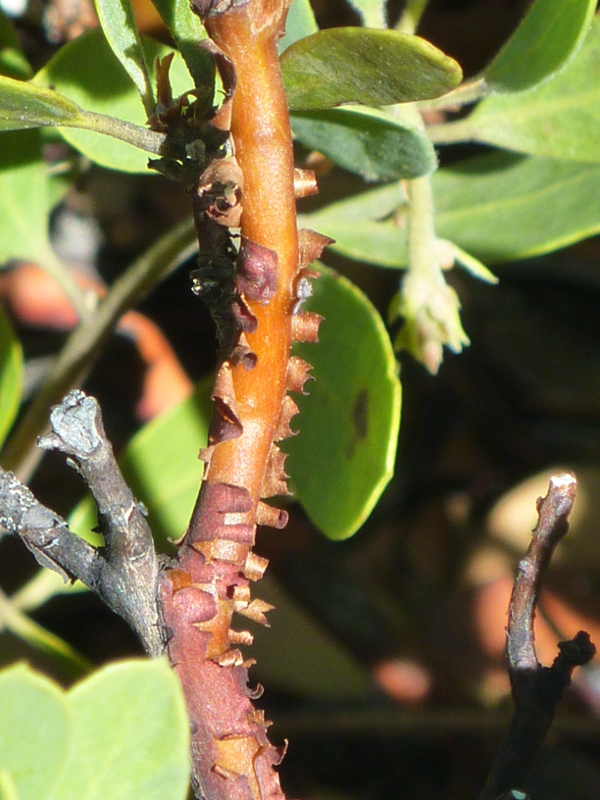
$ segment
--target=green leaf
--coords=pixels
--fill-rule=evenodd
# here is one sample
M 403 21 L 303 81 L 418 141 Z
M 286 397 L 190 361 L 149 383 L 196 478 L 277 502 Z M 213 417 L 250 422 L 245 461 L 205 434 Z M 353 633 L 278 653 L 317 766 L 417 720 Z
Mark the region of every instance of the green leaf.
M 387 28 L 387 19 L 386 10 L 387 0 L 349 0 L 350 4 L 358 11 L 364 26 L 374 28 Z
M 107 41 L 123 67 L 133 82 L 140 96 L 148 118 L 153 114 L 155 106 L 155 99 L 150 76 L 130 0 L 95 0 L 96 9 L 101 26 Z
M 196 87 L 212 86 L 214 82 L 214 63 L 211 57 L 198 46 L 198 42 L 208 37 L 198 16 L 191 11 L 189 2 L 181 2 L 177 0 L 151 0 L 165 23 L 180 51 Z
M 34 672 L 26 665 L 20 664 L 0 672 L 0 773 L 9 776 L 10 782 L 16 789 L 18 800 L 44 800 L 50 796 L 59 780 L 66 762 L 73 725 L 69 707 L 64 694 L 58 686 L 48 679 Z
M 598 133 L 600 126 L 600 19 L 595 19 L 582 49 L 565 70 L 541 86 L 514 95 L 492 95 L 483 100 L 465 121 L 449 126 L 462 139 L 474 139 L 504 148 L 537 155 L 586 162 L 600 162 L 600 144 Z
M 20 130 L 44 126 L 65 125 L 77 125 L 83 122 L 81 109 L 67 98 L 52 90 L 40 87 L 28 82 L 0 76 L 0 131 Z
M 581 46 L 593 17 L 597 5 L 596 0 L 536 0 L 515 32 L 490 64 L 484 71 L 484 76 L 490 85 L 498 91 L 510 92 L 523 90 L 538 84 L 558 71 Z
M 11 22 L 5 14 L 0 10 L 0 74 L 17 79 L 25 80 L 29 78 L 32 72 L 29 64 L 23 53 Z
M 558 249 L 600 232 L 600 166 L 517 155 L 498 152 L 476 157 L 436 172 L 432 178 L 436 205 L 436 230 L 439 237 L 447 239 L 487 264 L 537 255 Z M 337 239 L 332 248 L 348 257 L 383 266 L 406 267 L 406 236 L 401 211 L 394 216 L 393 207 L 402 205 L 402 192 L 398 184 L 367 192 L 300 218 L 301 223 Z
M 34 78 L 36 85 L 54 88 L 86 111 L 108 115 L 142 127 L 146 124 L 145 114 L 137 92 L 127 74 L 114 55 L 99 28 L 81 35 L 61 48 L 58 52 Z M 148 174 L 146 153 L 131 144 L 93 131 L 61 128 L 60 133 L 66 141 L 97 164 L 124 172 Z M 170 73 L 175 94 L 179 94 L 190 88 L 190 78 L 184 63 L 180 56 L 176 54 Z M 142 41 L 149 64 L 154 64 L 156 57 L 161 57 L 171 50 L 167 47 L 144 37 Z
M 4 132 L 0 134 L 0 265 L 9 259 L 28 259 L 39 263 L 52 256 L 47 233 L 49 213 L 46 170 L 42 160 L 41 139 L 39 130 L 18 132 Z
M 18 412 L 22 389 L 23 363 L 22 349 L 9 320 L 4 311 L 0 308 L 0 446 L 4 441 Z
M 423 39 L 389 30 L 376 30 L 352 27 L 325 29 L 294 43 L 280 57 L 288 104 L 292 111 L 324 109 L 347 103 L 360 103 L 370 106 L 388 105 L 437 97 L 457 85 L 462 77 L 461 69 L 455 61 Z
M 284 443 L 284 448 L 290 455 L 285 467 L 289 469 L 293 488 L 312 521 L 331 539 L 344 539 L 356 532 L 368 517 L 393 473 L 400 417 L 400 386 L 393 349 L 381 317 L 363 293 L 354 285 L 331 270 L 321 268 L 322 276 L 314 285 L 314 297 L 306 304 L 326 317 L 319 332 L 319 345 L 296 345 L 293 351 L 312 364 L 315 382 L 308 385 L 310 393 L 297 399 L 301 413 L 297 420 L 300 434 Z
M 0 672 L 0 769 L 4 785 L 15 786 L 19 800 L 98 800 L 108 798 L 117 800 L 183 800 L 187 796 L 189 768 L 189 727 L 180 685 L 175 675 L 165 660 L 125 661 L 105 667 L 66 693 L 53 682 L 22 665 Z
M 402 217 L 396 214 L 407 201 L 406 195 L 401 184 L 396 182 L 387 186 L 364 192 L 331 204 L 316 212 L 298 216 L 298 225 L 314 229 L 336 240 L 329 248 L 347 257 L 370 264 L 390 268 L 404 267 L 407 263 L 406 231 Z
M 309 112 L 298 112 L 292 116 L 292 126 L 295 136 L 306 146 L 319 151 L 340 166 L 370 181 L 417 177 L 431 172 L 438 166 L 435 152 L 429 139 L 409 120 L 378 110 L 360 106 Z
M 318 31 L 318 28 L 310 2 L 310 0 L 293 0 L 289 10 L 286 22 L 286 29 L 285 34 L 279 42 L 279 52 L 283 52 L 292 44 L 297 41 Z
M 149 513 L 149 523 L 160 547 L 165 548 L 169 539 L 180 538 L 188 524 L 203 474 L 203 463 L 198 458 L 198 450 L 206 444 L 212 407 L 210 396 L 214 381 L 210 379 L 200 383 L 192 396 L 147 424 L 130 440 L 119 461 L 126 480 L 137 498 L 145 504 Z M 69 520 L 70 527 L 89 541 L 91 529 L 97 525 L 95 509 L 90 497 L 77 506 Z
M 189 724 L 179 681 L 165 659 L 119 662 L 105 667 L 74 687 L 67 696 L 74 715 L 73 748 L 61 783 L 55 793 L 56 800 L 104 800 L 108 798 L 123 800 L 183 800 L 187 795 L 189 776 Z

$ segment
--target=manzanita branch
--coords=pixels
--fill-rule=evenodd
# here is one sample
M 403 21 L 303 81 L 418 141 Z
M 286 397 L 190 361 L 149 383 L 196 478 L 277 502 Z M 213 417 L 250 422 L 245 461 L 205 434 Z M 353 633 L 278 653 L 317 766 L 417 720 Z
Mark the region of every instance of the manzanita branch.
M 252 643 L 252 634 L 231 628 L 234 611 L 266 626 L 267 603 L 251 598 L 249 582 L 261 578 L 268 562 L 252 552 L 257 523 L 283 528 L 288 515 L 263 500 L 288 493 L 283 455 L 276 442 L 292 434 L 289 422 L 298 409 L 286 391 L 302 391 L 310 368 L 305 362 L 289 357 L 292 340 L 316 341 L 320 317 L 300 312 L 299 294 L 305 295 L 306 268 L 320 253 L 328 240 L 312 232 L 297 232 L 292 140 L 276 42 L 283 33 L 289 0 L 193 0 L 192 7 L 205 23 L 224 84 L 225 100 L 212 125 L 230 133 L 230 154 L 218 153 L 199 177 L 191 195 L 200 247 L 199 269 L 193 274 L 196 290 L 208 302 L 218 323 L 221 360 L 213 393 L 214 407 L 207 448 L 201 453 L 207 467 L 197 502 L 175 565 L 165 572 L 161 588 L 162 613 L 169 632 L 168 653 L 184 689 L 191 726 L 193 783 L 197 796 L 214 800 L 263 800 L 283 797 L 275 767 L 282 756 L 268 741 L 263 713 L 254 709 L 251 700 L 255 693 L 248 688 L 248 665 L 238 646 Z
M 539 592 L 554 549 L 567 532 L 569 515 L 575 498 L 576 480 L 570 473 L 551 477 L 547 496 L 538 500 L 538 520 L 528 552 L 520 562 L 510 602 L 507 635 L 507 653 L 512 692 L 515 705 L 514 716 L 505 741 L 497 757 L 480 800 L 496 800 L 512 789 L 521 789 L 532 760 L 542 742 L 553 719 L 556 707 L 564 690 L 570 684 L 573 668 L 589 663 L 596 651 L 587 633 L 581 631 L 572 640 L 558 644 L 561 651 L 550 668 L 544 667 L 538 662 L 535 649 L 533 624 Z

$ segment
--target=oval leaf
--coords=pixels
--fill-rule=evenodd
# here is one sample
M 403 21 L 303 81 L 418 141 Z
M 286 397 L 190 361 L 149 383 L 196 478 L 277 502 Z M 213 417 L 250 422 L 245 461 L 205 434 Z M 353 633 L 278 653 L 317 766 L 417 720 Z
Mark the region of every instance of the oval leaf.
M 289 469 L 293 489 L 313 522 L 331 539 L 344 539 L 356 532 L 368 517 L 393 473 L 400 417 L 401 392 L 393 349 L 381 317 L 363 293 L 346 279 L 331 270 L 322 267 L 322 276 L 314 285 L 315 293 L 307 305 L 325 316 L 319 333 L 319 345 L 296 345 L 293 351 L 312 364 L 316 382 L 309 384 L 309 395 L 296 398 L 301 412 L 298 418 L 299 435 L 285 442 L 283 447 L 290 455 L 285 467 Z
M 484 71 L 484 78 L 498 91 L 509 92 L 518 91 L 537 85 L 563 67 L 566 62 L 581 46 L 593 17 L 597 5 L 596 0 L 536 0 L 515 32 L 490 64 Z
M 74 687 L 66 696 L 74 716 L 73 748 L 56 796 L 64 800 L 118 798 L 122 800 L 184 800 L 187 795 L 189 779 L 189 723 L 179 681 L 165 659 L 118 662 L 105 667 Z
M 345 169 L 358 174 L 370 181 L 417 177 L 431 172 L 438 166 L 432 143 L 414 124 L 378 110 L 365 107 L 352 107 L 309 112 L 298 112 L 292 116 L 292 126 L 295 136 L 308 147 L 317 150 Z
M 51 86 L 87 111 L 111 116 L 143 127 L 146 123 L 145 113 L 137 92 L 127 74 L 111 50 L 100 29 L 94 29 L 78 37 L 63 47 L 34 78 L 36 84 L 47 87 Z M 61 136 L 74 147 L 98 165 L 126 172 L 149 174 L 147 154 L 133 145 L 93 131 L 61 128 Z M 176 54 L 170 73 L 175 94 L 179 94 L 190 88 L 190 77 L 180 56 Z M 167 47 L 144 37 L 143 42 L 149 64 L 171 51 Z
M 600 126 L 600 19 L 593 23 L 583 47 L 565 70 L 543 85 L 515 95 L 491 95 L 482 101 L 468 118 L 450 127 L 462 138 L 486 142 L 504 148 L 537 155 L 586 162 L 600 162 L 600 144 L 598 134 Z
M 0 672 L 0 771 L 5 786 L 10 784 L 19 800 L 43 800 L 49 798 L 65 800 L 115 798 L 122 800 L 183 800 L 187 796 L 189 772 L 189 726 L 180 684 L 165 659 L 124 661 L 103 668 L 66 693 L 50 680 L 21 665 Z
M 376 30 L 352 27 L 325 29 L 294 43 L 281 55 L 281 64 L 288 105 L 292 111 L 322 109 L 349 103 L 360 103 L 371 106 L 388 105 L 434 98 L 456 86 L 462 78 L 461 69 L 455 61 L 423 39 L 389 30 Z
M 148 117 L 154 112 L 155 103 L 153 90 L 149 72 L 136 23 L 132 6 L 129 0 L 95 0 L 96 11 L 104 34 L 113 51 L 131 79 L 137 89 Z
M 20 130 L 45 126 L 77 125 L 82 123 L 81 109 L 73 102 L 66 97 L 54 91 L 28 82 L 0 76 L 0 131 Z
M 3 443 L 16 416 L 19 406 L 22 388 L 23 360 L 21 345 L 6 314 L 0 308 L 0 445 Z
M 17 797 L 21 800 L 42 800 L 50 795 L 59 780 L 67 757 L 73 729 L 72 717 L 65 695 L 59 687 L 47 678 L 34 672 L 26 665 L 20 664 L 0 672 L 0 773 L 9 777 L 14 793 L 8 797 Z

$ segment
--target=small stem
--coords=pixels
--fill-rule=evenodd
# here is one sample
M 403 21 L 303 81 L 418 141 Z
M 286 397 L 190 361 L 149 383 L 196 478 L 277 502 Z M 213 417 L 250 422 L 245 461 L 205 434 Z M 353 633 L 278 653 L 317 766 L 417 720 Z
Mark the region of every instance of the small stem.
M 414 35 L 427 5 L 428 0 L 407 0 L 405 8 L 396 24 L 395 28 L 398 32 L 407 34 Z
M 432 125 L 427 127 L 427 134 L 434 144 L 452 144 L 470 142 L 477 138 L 473 135 L 473 127 L 468 117 L 465 119 L 452 122 Z
M 49 408 L 60 400 L 67 391 L 82 384 L 89 373 L 103 346 L 114 330 L 122 314 L 136 303 L 157 283 L 170 273 L 193 248 L 195 237 L 194 223 L 190 218 L 172 229 L 146 251 L 113 285 L 94 313 L 87 318 L 73 331 L 58 358 L 55 367 L 29 407 L 3 453 L 3 466 L 14 471 L 21 480 L 26 481 L 34 470 L 42 454 L 35 446 L 37 437 L 46 427 Z
M 75 127 L 89 130 L 121 140 L 151 154 L 160 155 L 167 138 L 166 134 L 157 132 L 123 120 L 106 115 L 81 110 L 80 113 L 81 123 Z
M 434 223 L 435 215 L 433 192 L 430 177 L 427 175 L 407 181 L 407 190 L 409 199 L 408 214 L 409 233 L 408 238 L 408 250 L 409 268 L 412 274 L 421 276 L 429 282 L 444 283 L 444 279 L 440 268 L 437 262 L 435 227 Z
M 84 292 L 78 284 L 73 274 L 66 266 L 56 255 L 50 245 L 45 253 L 39 255 L 39 265 L 45 271 L 47 275 L 54 279 L 75 310 L 80 320 L 85 319 L 90 313 L 91 309 L 90 298 L 87 292 Z

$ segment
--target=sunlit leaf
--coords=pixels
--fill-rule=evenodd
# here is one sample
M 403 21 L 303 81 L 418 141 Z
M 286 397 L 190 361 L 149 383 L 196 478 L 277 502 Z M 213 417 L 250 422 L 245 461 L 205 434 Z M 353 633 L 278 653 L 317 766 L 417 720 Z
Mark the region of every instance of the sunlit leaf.
M 518 28 L 484 72 L 485 79 L 498 91 L 519 91 L 536 85 L 559 70 L 581 46 L 593 17 L 597 5 L 596 0 L 535 0 Z
M 0 770 L 8 774 L 20 800 L 42 800 L 51 796 L 64 768 L 73 731 L 73 719 L 64 693 L 56 684 L 22 664 L 0 671 Z
M 308 395 L 296 398 L 301 412 L 296 424 L 300 434 L 284 442 L 283 447 L 290 454 L 286 464 L 293 488 L 311 519 L 331 539 L 344 539 L 355 533 L 368 517 L 393 474 L 400 416 L 400 386 L 393 349 L 381 317 L 363 293 L 354 285 L 331 270 L 322 269 L 322 277 L 314 283 L 315 292 L 309 307 L 326 317 L 320 328 L 319 345 L 297 345 L 293 351 L 313 365 L 314 383 L 307 384 Z
M 74 717 L 73 747 L 56 794 L 62 800 L 119 798 L 123 800 L 183 800 L 187 796 L 189 777 L 189 724 L 180 685 L 175 674 L 165 660 L 153 659 L 115 663 L 103 668 L 70 690 L 66 697 Z
M 367 180 L 388 180 L 417 177 L 433 171 L 438 163 L 430 140 L 411 121 L 374 109 L 359 106 L 319 111 L 295 113 L 292 118 L 292 126 L 295 136 L 306 146 L 318 151 L 343 168 L 360 175 Z
M 174 673 L 164 659 L 120 662 L 104 668 L 66 692 L 53 682 L 21 664 L 0 673 L 0 770 L 5 784 L 15 788 L 18 800 L 99 800 L 110 797 L 125 800 L 183 800 L 187 796 L 189 768 L 189 728 L 181 688 Z
M 537 155 L 586 162 L 600 162 L 600 140 L 598 134 L 600 127 L 600 19 L 596 19 L 581 50 L 563 71 L 551 80 L 538 87 L 517 94 L 505 95 L 490 95 L 480 103 L 469 117 L 451 127 L 460 138 L 478 140 L 504 148 Z
M 78 37 L 61 48 L 56 54 L 36 76 L 34 80 L 37 85 L 54 88 L 86 111 L 108 115 L 143 127 L 146 122 L 145 112 L 134 85 L 108 45 L 99 28 Z M 61 128 L 60 132 L 64 139 L 94 162 L 111 169 L 148 174 L 148 157 L 145 152 L 126 142 L 88 130 L 66 129 Z M 181 57 L 176 54 L 170 73 L 175 93 L 179 94 L 191 88 L 189 74 Z M 149 64 L 154 65 L 156 57 L 162 56 L 171 51 L 167 47 L 144 37 L 142 41 Z
M 325 29 L 294 43 L 280 57 L 288 104 L 292 111 L 330 108 L 341 104 L 360 103 L 371 106 L 388 105 L 437 97 L 457 85 L 462 77 L 461 69 L 455 61 L 423 39 L 389 30 L 376 30 L 352 27 Z
M 0 131 L 20 130 L 44 126 L 65 125 L 70 124 L 75 125 L 83 123 L 80 108 L 66 97 L 57 92 L 23 81 L 0 76 Z
M 103 32 L 110 46 L 136 87 L 148 116 L 152 115 L 154 108 L 154 94 L 148 67 L 136 23 L 132 6 L 130 0 L 95 0 L 96 9 Z

